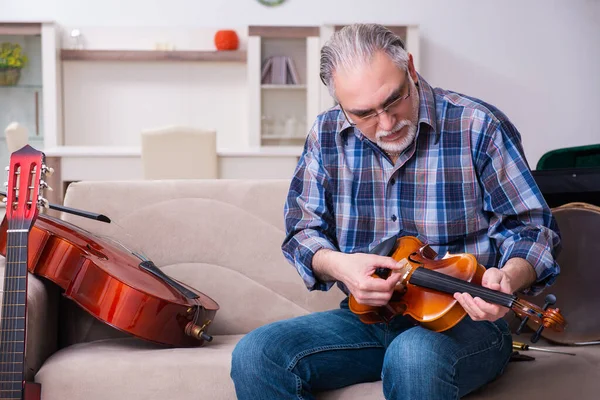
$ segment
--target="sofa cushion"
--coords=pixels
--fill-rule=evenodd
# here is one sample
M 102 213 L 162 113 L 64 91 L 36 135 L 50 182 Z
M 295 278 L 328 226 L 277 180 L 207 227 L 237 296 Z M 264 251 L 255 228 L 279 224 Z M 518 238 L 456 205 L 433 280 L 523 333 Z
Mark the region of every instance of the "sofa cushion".
M 202 348 L 163 348 L 134 338 L 110 339 L 78 344 L 62 349 L 50 357 L 37 374 L 36 379 L 42 386 L 43 397 L 49 399 L 90 400 L 123 399 L 132 399 L 157 400 L 190 398 L 190 394 L 195 393 L 193 398 L 214 399 L 235 399 L 233 384 L 229 376 L 232 349 L 241 336 L 216 336 L 210 345 Z
M 57 329 L 56 324 L 58 291 L 52 284 L 47 282 L 32 274 L 28 274 L 27 283 L 27 310 L 26 333 L 27 358 L 26 361 L 26 373 L 27 379 L 32 379 L 46 358 L 56 350 L 57 344 Z M 0 256 L 0 316 L 2 311 L 2 303 L 5 268 L 5 257 Z
M 258 206 L 234 201 L 237 195 L 231 190 L 228 200 L 198 197 L 173 198 L 140 206 L 121 213 L 109 224 L 93 223 L 89 230 L 114 239 L 133 251 L 138 252 L 151 260 L 167 274 L 197 289 L 215 300 L 221 306 L 210 329 L 210 334 L 242 334 L 267 323 L 308 313 L 337 307 L 344 296 L 336 287 L 328 292 L 308 292 L 296 270 L 285 259 L 281 251 L 281 245 L 285 235 L 282 226 L 264 217 L 266 210 L 258 211 Z M 124 336 L 69 304 L 65 304 L 70 311 L 69 322 L 62 331 L 62 346 L 86 341 Z M 272 212 L 283 217 L 283 198 Z M 118 191 L 110 190 L 115 199 L 106 201 L 116 201 Z M 240 190 L 246 196 L 248 190 Z M 273 196 L 263 193 L 268 198 Z
M 135 399 L 154 400 L 188 398 L 192 392 L 197 394 L 194 398 L 217 400 L 235 399 L 234 387 L 230 377 L 231 352 L 242 335 L 216 336 L 209 346 L 201 348 L 185 348 L 165 349 L 134 338 L 104 340 L 79 344 L 60 350 L 48 359 L 36 376 L 36 381 L 42 384 L 43 398 L 79 400 Z M 535 357 L 535 362 L 510 362 L 503 376 L 480 390 L 465 397 L 470 400 L 489 399 L 557 399 L 570 398 L 576 392 L 578 399 L 588 400 L 597 399 L 597 384 L 600 379 L 600 347 L 561 348 L 567 351 L 578 353 L 576 357 L 530 351 L 526 353 Z M 316 397 L 320 400 L 357 400 L 372 399 L 383 400 L 381 381 L 355 385 L 337 390 L 321 393 Z M 577 388 L 571 387 L 571 382 L 577 382 Z

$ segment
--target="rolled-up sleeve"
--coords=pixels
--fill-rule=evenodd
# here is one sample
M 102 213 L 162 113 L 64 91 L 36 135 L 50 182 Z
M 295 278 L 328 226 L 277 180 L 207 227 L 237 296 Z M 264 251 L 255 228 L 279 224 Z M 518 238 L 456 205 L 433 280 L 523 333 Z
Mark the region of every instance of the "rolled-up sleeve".
M 554 283 L 561 270 L 556 260 L 561 245 L 560 234 L 557 224 L 531 173 L 524 156 L 519 133 L 508 120 L 489 125 L 494 129 L 484 141 L 484 151 L 480 158 L 480 177 L 484 192 L 484 209 L 491 214 L 488 234 L 498 245 L 501 255 L 498 267 L 504 266 L 509 259 L 516 257 L 527 260 L 535 270 L 537 279 L 530 287 L 523 289 L 523 293 L 529 295 L 539 294 L 546 287 Z
M 286 236 L 282 245 L 282 251 L 287 260 L 295 267 L 309 290 L 329 290 L 335 282 L 323 282 L 317 279 L 312 268 L 312 260 L 316 252 L 321 249 L 328 249 L 337 250 L 335 243 L 335 221 L 333 216 L 331 196 L 327 189 L 328 175 L 322 164 L 316 129 L 314 127 L 309 134 L 302 154 L 293 176 L 284 209 Z

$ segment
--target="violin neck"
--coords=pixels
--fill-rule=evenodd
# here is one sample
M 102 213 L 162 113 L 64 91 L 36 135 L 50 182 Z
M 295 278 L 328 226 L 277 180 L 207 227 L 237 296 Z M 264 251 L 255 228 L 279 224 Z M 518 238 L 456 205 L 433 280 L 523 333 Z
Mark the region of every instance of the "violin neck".
M 488 302 L 506 307 L 511 308 L 514 302 L 518 298 L 514 295 L 494 290 L 441 273 L 434 270 L 427 269 L 423 267 L 417 267 L 410 276 L 409 283 L 415 285 L 426 288 L 450 294 L 458 293 L 468 293 L 473 297 L 479 297 L 483 300 Z

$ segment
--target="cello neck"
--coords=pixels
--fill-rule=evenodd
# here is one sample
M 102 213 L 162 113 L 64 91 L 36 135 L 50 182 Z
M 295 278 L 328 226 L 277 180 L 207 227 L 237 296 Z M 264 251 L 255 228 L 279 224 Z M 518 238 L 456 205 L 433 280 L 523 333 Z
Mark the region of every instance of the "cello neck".
M 412 273 L 408 282 L 414 285 L 446 293 L 452 295 L 457 292 L 462 293 L 468 293 L 473 297 L 478 297 L 487 302 L 503 306 L 508 308 L 512 308 L 513 304 L 517 298 L 515 295 L 505 293 L 487 288 L 429 269 L 422 267 L 417 267 Z

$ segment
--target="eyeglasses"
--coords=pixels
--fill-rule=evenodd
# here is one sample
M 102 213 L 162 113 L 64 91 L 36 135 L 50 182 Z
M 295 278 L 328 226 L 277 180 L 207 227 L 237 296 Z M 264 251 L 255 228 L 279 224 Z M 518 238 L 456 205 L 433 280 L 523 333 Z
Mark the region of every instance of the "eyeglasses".
M 346 118 L 351 126 L 357 126 L 360 128 L 369 128 L 379 123 L 379 118 L 381 114 L 386 113 L 389 115 L 394 115 L 398 113 L 403 105 L 405 100 L 409 98 L 411 94 L 411 88 L 407 72 L 405 82 L 409 83 L 408 84 L 408 92 L 404 95 L 400 95 L 394 99 L 382 109 L 382 111 L 369 114 L 365 116 L 356 116 L 357 120 L 356 122 L 353 122 L 348 116 L 344 108 L 340 106 Z

